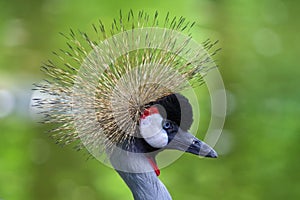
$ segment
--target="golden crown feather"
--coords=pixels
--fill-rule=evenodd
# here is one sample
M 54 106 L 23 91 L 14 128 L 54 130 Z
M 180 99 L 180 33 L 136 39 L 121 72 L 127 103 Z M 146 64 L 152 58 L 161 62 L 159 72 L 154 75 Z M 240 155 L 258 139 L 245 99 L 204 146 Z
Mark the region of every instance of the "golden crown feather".
M 77 143 L 78 150 L 87 145 L 93 150 L 102 146 L 108 149 L 126 140 L 130 142 L 135 136 L 141 114 L 148 104 L 172 93 L 178 93 L 191 86 L 195 87 L 203 83 L 203 77 L 209 70 L 215 66 L 211 57 L 220 49 L 212 48 L 216 43 L 209 40 L 202 43 L 203 48 L 186 59 L 184 55 L 191 54 L 190 43 L 192 39 L 190 32 L 195 23 L 187 22 L 185 18 L 170 18 L 169 13 L 160 21 L 157 12 L 152 16 L 142 11 L 136 14 L 131 10 L 126 16 L 121 13 L 118 19 L 113 20 L 111 29 L 107 31 L 101 20 L 97 25 L 93 25 L 93 37 L 83 32 L 70 30 L 68 35 L 62 34 L 67 40 L 67 50 L 55 51 L 56 61 L 49 61 L 42 66 L 42 71 L 46 73 L 49 78 L 43 83 L 37 84 L 35 89 L 42 93 L 46 94 L 46 98 L 35 98 L 35 106 L 42 109 L 42 113 L 46 116 L 43 122 L 56 124 L 55 128 L 50 131 L 52 136 L 61 144 Z M 180 40 L 178 35 L 185 33 L 184 40 Z

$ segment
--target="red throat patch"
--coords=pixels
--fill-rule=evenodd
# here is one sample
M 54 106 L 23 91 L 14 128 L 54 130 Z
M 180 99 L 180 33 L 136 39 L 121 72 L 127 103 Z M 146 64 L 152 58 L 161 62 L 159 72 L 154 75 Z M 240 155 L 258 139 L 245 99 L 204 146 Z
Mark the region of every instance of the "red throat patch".
M 147 157 L 148 160 L 150 164 L 154 170 L 154 171 L 158 177 L 160 174 L 160 169 L 158 167 L 156 163 L 152 157 Z

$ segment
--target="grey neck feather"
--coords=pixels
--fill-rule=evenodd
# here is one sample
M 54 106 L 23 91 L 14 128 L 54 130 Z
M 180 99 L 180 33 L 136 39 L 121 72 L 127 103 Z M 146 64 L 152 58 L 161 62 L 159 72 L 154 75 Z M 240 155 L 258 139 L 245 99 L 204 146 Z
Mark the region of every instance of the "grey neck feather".
M 168 191 L 164 185 L 159 179 L 153 170 L 153 169 L 145 155 L 142 153 L 131 153 L 127 151 L 119 150 L 115 150 L 110 157 L 111 163 L 128 186 L 132 193 L 135 200 L 170 200 L 172 199 Z
M 134 173 L 124 172 L 118 171 L 118 172 L 130 189 L 132 193 L 135 200 L 170 200 L 172 199 L 168 191 L 162 182 L 159 180 L 154 172 L 140 173 Z

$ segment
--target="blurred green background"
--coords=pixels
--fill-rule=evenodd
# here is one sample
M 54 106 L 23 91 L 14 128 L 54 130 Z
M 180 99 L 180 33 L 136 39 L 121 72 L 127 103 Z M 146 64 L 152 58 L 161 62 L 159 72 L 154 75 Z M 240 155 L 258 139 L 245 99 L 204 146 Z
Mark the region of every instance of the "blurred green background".
M 106 1 L 92 0 L 88 1 L 70 0 L 0 0 L 0 7 L 0 200 L 63 200 L 130 199 L 132 194 L 114 170 L 103 165 L 96 160 L 86 160 L 85 156 L 73 150 L 72 147 L 61 148 L 43 132 L 47 129 L 33 122 L 29 110 L 32 83 L 37 82 L 43 77 L 38 67 L 51 56 L 51 52 L 60 48 L 65 48 L 65 39 L 59 36 L 59 32 L 68 32 L 70 28 L 79 29 L 90 32 L 92 23 L 100 19 L 109 24 L 113 18 L 117 17 L 120 9 L 126 12 L 131 8 L 135 11 L 142 9 L 151 14 L 158 10 L 162 17 L 169 11 L 172 16 L 184 16 L 189 20 L 197 23 L 193 31 L 194 38 L 200 43 L 204 39 L 221 40 L 219 45 L 223 50 L 216 57 L 228 94 L 228 114 L 223 133 L 216 147 L 221 156 L 217 160 L 198 159 L 191 155 L 185 155 L 170 166 L 162 170 L 161 179 L 168 188 L 174 199 L 206 200 L 217 199 L 227 200 L 238 199 L 242 200 L 273 199 L 300 199 L 300 162 L 299 158 L 300 146 L 300 106 L 299 77 L 300 73 L 299 62 L 300 42 L 299 1 L 267 0 L 256 1 L 236 0 L 188 0 L 118 1 L 114 0 Z M 207 109 L 210 105 L 200 105 Z

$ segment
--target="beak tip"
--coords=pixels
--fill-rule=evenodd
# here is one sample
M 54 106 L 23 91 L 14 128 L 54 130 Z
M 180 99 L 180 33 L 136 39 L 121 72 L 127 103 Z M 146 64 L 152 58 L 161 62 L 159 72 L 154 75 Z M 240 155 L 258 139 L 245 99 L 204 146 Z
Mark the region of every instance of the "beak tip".
M 218 155 L 216 151 L 212 150 L 204 157 L 217 158 L 218 156 Z

